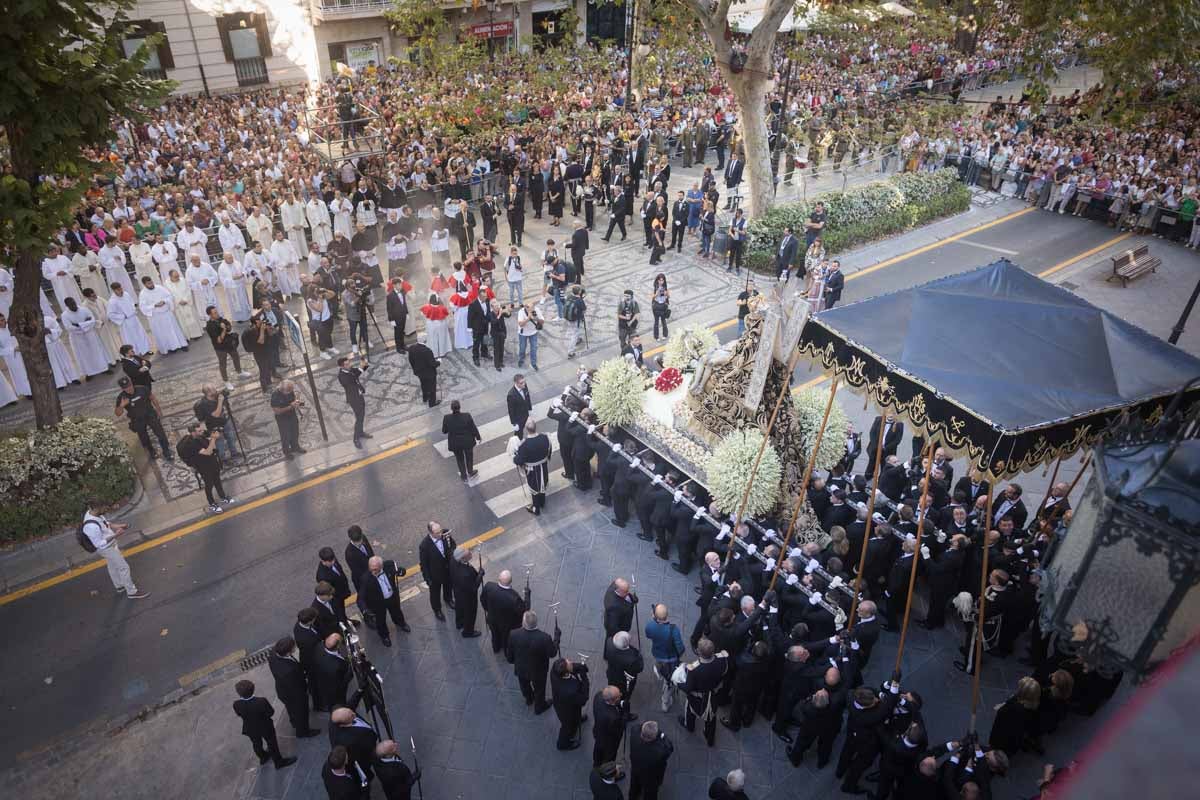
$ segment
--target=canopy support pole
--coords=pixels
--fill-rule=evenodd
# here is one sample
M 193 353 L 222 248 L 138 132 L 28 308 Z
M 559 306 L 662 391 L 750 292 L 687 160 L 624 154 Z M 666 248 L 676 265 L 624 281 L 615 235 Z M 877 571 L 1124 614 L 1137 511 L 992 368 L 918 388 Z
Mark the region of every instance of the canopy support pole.
M 778 561 L 782 563 L 787 556 L 789 544 L 792 540 L 798 515 L 804 503 L 814 467 L 816 455 L 821 445 L 830 413 L 839 385 L 839 380 L 835 375 L 830 389 L 830 393 L 820 426 L 816 434 L 808 459 L 789 525 L 785 535 Z M 773 570 L 771 579 L 767 591 L 773 590 L 779 574 L 778 570 Z
M 969 731 L 975 733 L 980 691 L 980 682 L 982 671 L 982 663 L 984 627 L 986 615 L 986 592 L 988 584 L 989 564 L 989 545 L 988 540 L 992 526 L 992 512 L 995 475 L 990 476 L 986 507 L 986 517 L 983 535 L 983 552 L 980 582 L 979 607 L 975 636 L 973 664 L 974 671 L 972 689 Z
M 858 608 L 863 573 L 865 566 L 868 542 L 870 539 L 874 522 L 874 512 L 878 488 L 878 483 L 882 458 L 882 448 L 884 436 L 884 411 L 881 405 L 880 410 L 880 428 L 873 460 L 874 467 L 871 485 L 871 493 L 868 499 L 868 513 L 857 571 L 856 573 L 850 611 L 847 624 L 847 631 L 853 630 Z
M 936 448 L 936 441 L 932 437 L 926 445 L 925 455 L 922 461 L 922 466 L 927 458 L 929 466 L 926 472 L 920 500 L 917 511 L 918 524 L 915 539 L 915 547 L 909 576 L 907 597 L 894 669 L 900 670 L 909 622 L 918 565 L 921 560 L 921 542 L 924 525 L 928 513 L 927 508 L 929 486 L 932 480 L 933 465 L 932 458 Z
M 798 348 L 792 354 L 787 364 L 787 370 L 765 431 L 763 431 L 763 440 L 757 453 L 745 486 L 740 503 L 735 516 L 735 529 L 731 532 L 729 544 L 725 556 L 724 563 L 727 567 L 731 559 L 736 538 L 736 525 L 742 522 L 750 491 L 766 448 L 783 400 L 791 388 L 791 376 L 797 362 L 800 352 Z M 760 346 L 766 343 L 760 342 Z

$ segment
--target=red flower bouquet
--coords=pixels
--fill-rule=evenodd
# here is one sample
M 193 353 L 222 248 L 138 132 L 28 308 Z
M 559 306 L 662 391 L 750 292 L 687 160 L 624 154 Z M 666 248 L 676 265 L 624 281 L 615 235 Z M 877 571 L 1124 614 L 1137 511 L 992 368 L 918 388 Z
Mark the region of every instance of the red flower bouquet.
M 674 367 L 670 367 L 665 369 L 657 375 L 654 385 L 656 390 L 665 394 L 674 390 L 682 384 L 683 380 L 683 376 L 680 370 Z

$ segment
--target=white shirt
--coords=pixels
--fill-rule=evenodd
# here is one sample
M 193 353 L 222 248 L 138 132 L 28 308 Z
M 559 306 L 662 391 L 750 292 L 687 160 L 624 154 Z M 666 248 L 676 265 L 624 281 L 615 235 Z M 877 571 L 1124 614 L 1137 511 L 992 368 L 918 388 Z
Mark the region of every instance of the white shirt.
M 389 578 L 386 572 L 381 571 L 379 575 L 376 578 L 379 584 L 382 593 L 385 600 L 390 599 L 394 591 Z
M 105 517 L 101 515 L 94 515 L 89 511 L 84 514 L 83 531 L 92 542 L 98 551 L 105 549 L 112 545 L 112 541 L 116 535 L 108 523 Z

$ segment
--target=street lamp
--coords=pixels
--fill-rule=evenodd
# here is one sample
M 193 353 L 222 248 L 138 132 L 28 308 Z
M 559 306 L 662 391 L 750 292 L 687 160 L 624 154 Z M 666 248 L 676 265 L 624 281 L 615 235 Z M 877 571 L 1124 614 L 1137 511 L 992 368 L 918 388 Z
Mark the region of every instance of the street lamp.
M 1127 670 L 1144 677 L 1200 633 L 1200 407 L 1185 412 L 1182 398 L 1198 377 L 1185 386 L 1160 422 L 1153 427 L 1132 423 L 1093 450 L 1094 472 L 1064 537 L 1054 545 L 1045 564 L 1041 587 L 1043 631 L 1058 633 L 1060 646 L 1094 668 Z
M 489 61 L 494 62 L 495 49 L 493 40 L 494 32 L 494 16 L 499 4 L 499 0 L 485 0 L 488 13 L 488 41 Z

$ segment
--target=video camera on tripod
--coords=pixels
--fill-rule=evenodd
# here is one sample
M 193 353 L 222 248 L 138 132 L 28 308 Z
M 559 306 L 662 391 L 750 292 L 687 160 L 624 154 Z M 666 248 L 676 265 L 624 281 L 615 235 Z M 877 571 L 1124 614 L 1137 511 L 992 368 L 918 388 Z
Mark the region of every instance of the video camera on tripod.
M 357 688 L 350 707 L 357 707 L 359 699 L 363 702 L 366 713 L 380 738 L 394 739 L 392 725 L 387 710 L 381 676 L 371 662 L 364 646 L 354 627 L 339 623 Z

